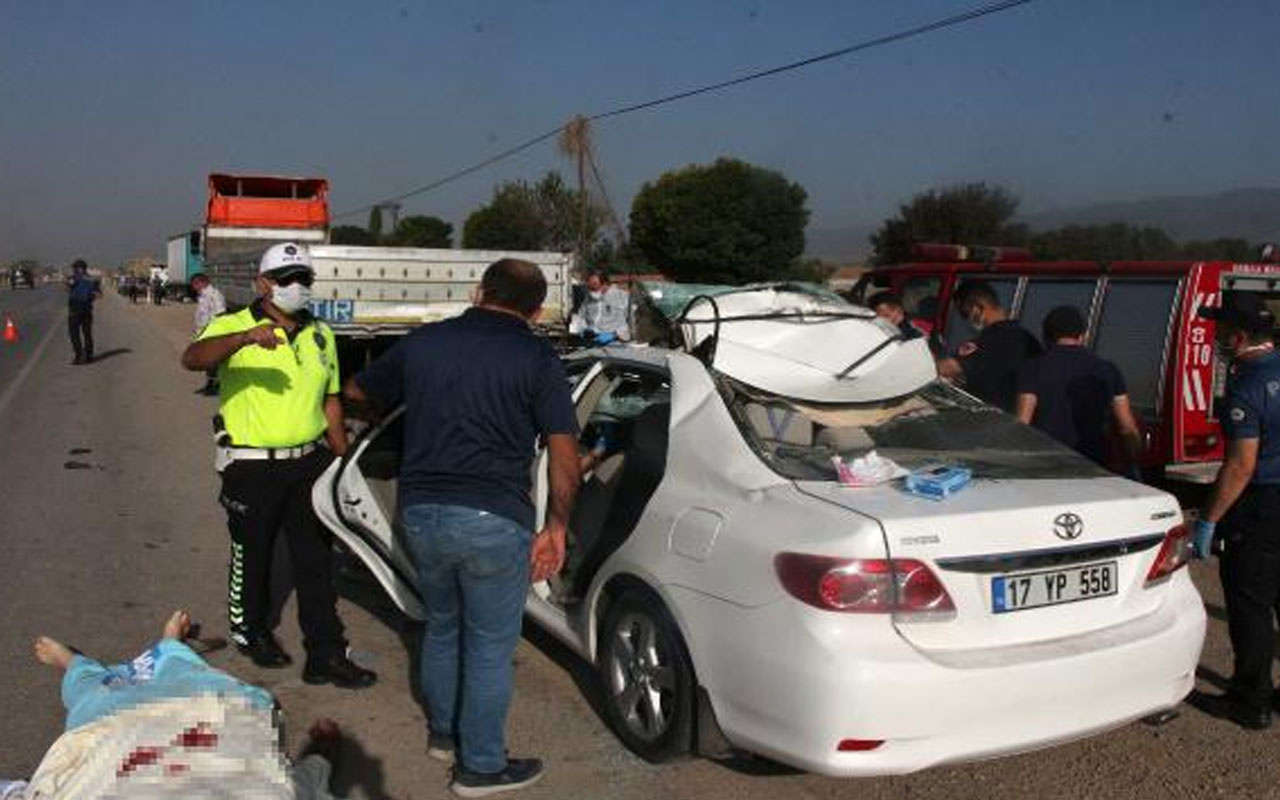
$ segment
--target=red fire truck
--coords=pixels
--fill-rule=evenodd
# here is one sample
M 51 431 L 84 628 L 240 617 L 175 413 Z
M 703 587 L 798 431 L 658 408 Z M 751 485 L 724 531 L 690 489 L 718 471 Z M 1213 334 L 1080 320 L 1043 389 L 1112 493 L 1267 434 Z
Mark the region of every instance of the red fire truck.
M 1118 365 L 1126 379 L 1133 408 L 1143 430 L 1143 467 L 1149 474 L 1192 483 L 1212 482 L 1223 451 L 1215 401 L 1223 396 L 1226 368 L 1214 348 L 1214 323 L 1197 318 L 1198 307 L 1220 305 L 1223 291 L 1262 292 L 1273 312 L 1280 311 L 1280 262 L 1244 263 L 1189 261 L 1143 262 L 1035 262 L 1028 251 L 1016 248 L 971 248 L 955 245 L 919 245 L 913 262 L 876 268 L 856 284 L 850 295 L 861 302 L 880 289 L 891 289 L 902 295 L 908 316 L 933 326 L 950 351 L 977 335 L 950 300 L 956 286 L 966 278 L 981 278 L 991 285 L 1013 317 L 1039 338 L 1043 319 L 1050 309 L 1067 303 L 1081 309 L 1088 321 L 1088 344 L 1094 352 Z

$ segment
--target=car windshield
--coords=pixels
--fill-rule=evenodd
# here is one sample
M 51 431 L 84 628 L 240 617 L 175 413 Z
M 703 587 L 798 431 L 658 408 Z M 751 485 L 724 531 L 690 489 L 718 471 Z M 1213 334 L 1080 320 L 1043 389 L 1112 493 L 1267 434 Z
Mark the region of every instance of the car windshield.
M 833 480 L 836 475 L 831 456 L 839 455 L 849 461 L 873 451 L 909 470 L 941 462 L 963 464 L 979 478 L 1029 478 L 1103 477 L 1110 473 L 1034 428 L 1017 422 L 1016 418 L 984 404 L 939 380 L 908 396 L 875 403 L 849 404 L 810 404 L 772 395 L 739 385 L 726 383 L 730 404 L 749 444 L 778 473 L 796 480 Z

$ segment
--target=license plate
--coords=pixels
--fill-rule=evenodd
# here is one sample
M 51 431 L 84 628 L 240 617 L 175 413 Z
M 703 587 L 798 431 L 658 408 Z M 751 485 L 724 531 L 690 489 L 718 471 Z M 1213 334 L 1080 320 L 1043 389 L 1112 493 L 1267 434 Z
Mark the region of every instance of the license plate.
M 1034 608 L 1075 602 L 1116 594 L 1118 587 L 1118 563 L 1113 561 L 1055 570 L 992 577 L 992 603 L 994 613 L 1004 613 Z

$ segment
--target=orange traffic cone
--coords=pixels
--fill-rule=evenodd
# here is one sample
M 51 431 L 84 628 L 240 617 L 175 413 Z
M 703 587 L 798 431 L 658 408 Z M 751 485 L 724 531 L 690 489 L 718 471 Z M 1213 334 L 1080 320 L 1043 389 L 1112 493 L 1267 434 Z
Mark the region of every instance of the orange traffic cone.
M 12 343 L 18 341 L 19 338 L 17 328 L 12 319 L 6 316 L 3 334 L 4 341 Z

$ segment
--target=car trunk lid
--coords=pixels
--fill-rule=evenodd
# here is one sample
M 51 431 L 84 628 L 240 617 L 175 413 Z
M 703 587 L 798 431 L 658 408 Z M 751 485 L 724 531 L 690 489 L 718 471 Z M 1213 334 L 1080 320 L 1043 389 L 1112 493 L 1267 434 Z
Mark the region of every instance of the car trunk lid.
M 849 488 L 835 482 L 801 481 L 800 490 L 879 520 L 891 559 L 915 559 L 928 565 L 943 583 L 956 606 L 953 618 L 929 621 L 901 616 L 894 620 L 901 635 L 921 649 L 954 650 L 1007 646 L 1072 636 L 1120 624 L 1154 611 L 1160 603 L 1162 591 L 1145 583 L 1166 532 L 1182 521 L 1176 501 L 1166 494 L 1120 478 L 1034 480 L 977 480 L 942 502 L 909 495 L 894 484 L 870 488 Z

